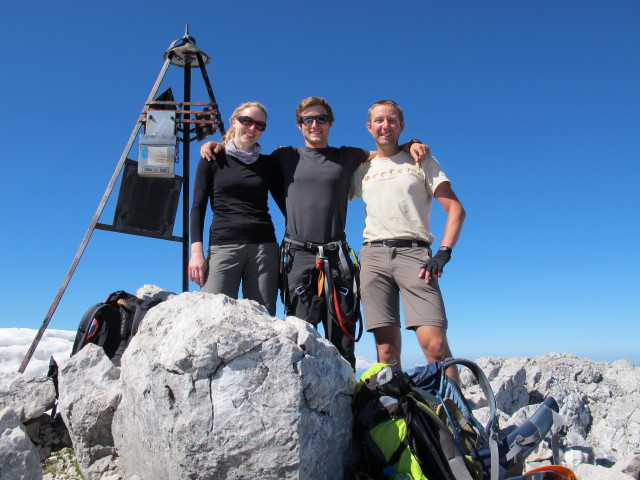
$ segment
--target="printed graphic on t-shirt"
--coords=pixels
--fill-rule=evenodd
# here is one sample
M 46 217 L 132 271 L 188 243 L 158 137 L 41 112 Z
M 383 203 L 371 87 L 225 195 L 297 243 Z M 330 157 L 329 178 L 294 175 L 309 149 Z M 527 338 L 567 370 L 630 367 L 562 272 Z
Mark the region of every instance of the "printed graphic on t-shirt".
M 404 239 L 425 241 L 432 244 L 434 238 L 429 229 L 429 224 L 433 194 L 433 187 L 447 179 L 432 156 L 418 165 L 408 154 L 400 153 L 392 159 L 374 158 L 369 165 L 360 167 L 360 177 L 354 178 L 354 198 L 361 197 L 365 205 L 365 227 L 363 234 L 365 242 L 389 239 Z
M 391 167 L 385 170 L 370 174 L 365 175 L 363 181 L 367 182 L 370 181 L 386 181 L 391 180 L 403 175 L 418 175 L 414 168 L 408 166 L 399 168 Z

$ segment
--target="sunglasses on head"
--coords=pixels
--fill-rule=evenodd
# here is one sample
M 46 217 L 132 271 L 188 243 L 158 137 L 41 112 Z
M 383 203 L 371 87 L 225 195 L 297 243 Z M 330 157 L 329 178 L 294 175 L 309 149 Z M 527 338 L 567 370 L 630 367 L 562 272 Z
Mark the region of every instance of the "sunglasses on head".
M 246 116 L 240 116 L 236 119 L 243 125 L 249 127 L 255 125 L 256 129 L 260 131 L 265 131 L 267 125 L 266 123 L 261 121 L 257 121 L 250 117 Z
M 329 120 L 329 116 L 327 115 L 305 115 L 307 116 L 303 116 L 299 117 L 299 119 L 298 123 L 301 124 L 310 125 L 312 124 L 314 120 L 319 124 L 324 124 L 328 122 Z

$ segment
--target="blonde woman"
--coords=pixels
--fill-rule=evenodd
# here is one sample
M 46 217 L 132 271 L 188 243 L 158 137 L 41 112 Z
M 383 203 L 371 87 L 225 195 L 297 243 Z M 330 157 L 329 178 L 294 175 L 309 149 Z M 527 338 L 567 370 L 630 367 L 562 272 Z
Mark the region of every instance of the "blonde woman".
M 189 278 L 200 286 L 202 292 L 221 293 L 233 298 L 238 298 L 238 292 L 241 284 L 244 298 L 252 299 L 265 306 L 271 315 L 275 315 L 278 286 L 279 252 L 272 221 L 268 208 L 269 191 L 283 213 L 284 199 L 281 169 L 271 156 L 261 154 L 261 148 L 258 142 L 267 126 L 267 112 L 262 104 L 255 102 L 247 102 L 240 105 L 233 113 L 230 119 L 230 127 L 225 137 L 225 148 L 212 163 L 201 158 L 197 167 L 190 221 L 191 245 L 191 258 L 189 264 Z M 203 238 L 204 223 L 208 202 L 213 212 L 213 219 L 210 227 L 208 256 L 205 260 Z

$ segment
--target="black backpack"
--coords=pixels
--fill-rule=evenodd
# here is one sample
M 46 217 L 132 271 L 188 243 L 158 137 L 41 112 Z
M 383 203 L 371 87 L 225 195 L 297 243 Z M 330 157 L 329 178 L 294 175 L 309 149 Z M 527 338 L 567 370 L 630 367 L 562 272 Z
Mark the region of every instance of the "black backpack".
M 73 356 L 89 343 L 93 343 L 103 348 L 106 354 L 115 365 L 119 366 L 122 354 L 137 331 L 141 320 L 151 308 L 160 303 L 160 299 L 151 301 L 143 300 L 122 290 L 110 294 L 105 301 L 97 304 L 88 309 L 81 319 L 77 332 L 71 354 Z

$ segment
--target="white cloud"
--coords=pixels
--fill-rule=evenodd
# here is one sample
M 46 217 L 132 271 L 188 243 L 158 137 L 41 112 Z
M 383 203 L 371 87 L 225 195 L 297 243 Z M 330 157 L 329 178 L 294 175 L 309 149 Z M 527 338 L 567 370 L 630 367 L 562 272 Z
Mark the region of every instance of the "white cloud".
M 76 332 L 72 331 L 49 329 L 44 334 L 37 348 L 26 369 L 26 373 L 39 374 L 47 374 L 51 355 L 59 363 L 63 360 L 69 358 L 75 337 Z M 17 372 L 17 371 L 37 333 L 36 329 L 20 328 L 0 328 L 0 372 Z M 356 355 L 356 367 L 359 373 L 366 371 L 376 361 Z
M 59 362 L 69 357 L 71 352 L 76 333 L 75 331 L 71 331 L 50 329 L 46 330 L 36 350 L 27 367 L 26 373 L 39 374 L 47 374 L 51 355 Z M 26 328 L 1 328 L 0 333 L 0 372 L 17 372 L 30 346 L 37 334 L 37 330 Z

